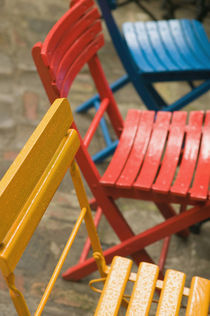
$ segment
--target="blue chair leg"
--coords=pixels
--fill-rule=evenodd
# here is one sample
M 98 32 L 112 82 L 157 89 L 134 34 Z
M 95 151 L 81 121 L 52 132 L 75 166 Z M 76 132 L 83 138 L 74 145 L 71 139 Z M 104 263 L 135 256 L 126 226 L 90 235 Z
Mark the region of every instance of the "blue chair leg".
M 87 101 L 82 104 L 78 107 L 77 107 L 76 111 L 77 113 L 84 112 L 93 107 L 95 101 L 99 101 L 99 99 L 100 99 L 98 94 L 95 95 Z M 110 85 L 111 90 L 114 92 L 118 90 L 130 82 L 128 75 L 126 74 L 116 81 Z
M 97 153 L 92 156 L 93 161 L 97 163 L 97 162 L 101 162 L 102 161 L 109 156 L 113 154 L 119 142 L 119 140 L 114 140 L 116 141 L 113 141 L 111 145 L 103 149 Z
M 191 102 L 206 92 L 210 89 L 210 80 L 208 80 L 202 83 L 202 84 L 191 91 L 177 101 L 173 103 L 169 106 L 168 107 L 163 109 L 163 111 L 175 111 L 179 110 L 190 102 Z

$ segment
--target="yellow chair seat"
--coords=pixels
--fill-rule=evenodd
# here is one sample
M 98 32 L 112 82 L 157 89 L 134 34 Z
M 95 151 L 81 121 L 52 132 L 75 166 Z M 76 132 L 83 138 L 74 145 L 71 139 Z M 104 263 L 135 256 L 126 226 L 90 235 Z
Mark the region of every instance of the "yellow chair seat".
M 206 279 L 198 277 L 192 277 L 191 288 L 184 288 L 186 276 L 184 273 L 170 269 L 166 271 L 164 281 L 158 280 L 159 268 L 158 266 L 153 264 L 142 262 L 139 266 L 137 274 L 131 272 L 132 262 L 130 259 L 119 257 L 115 257 L 108 273 L 95 314 L 95 316 L 109 316 L 118 315 L 119 310 L 126 296 L 124 296 L 126 285 L 129 280 L 134 282 L 133 288 L 127 308 L 126 316 L 149 315 L 154 296 L 155 290 L 161 290 L 155 316 L 174 316 L 179 314 L 181 308 L 186 308 L 185 315 L 188 316 L 203 316 L 208 315 L 210 292 L 210 281 Z M 182 305 L 182 300 L 185 295 L 187 298 L 187 306 Z

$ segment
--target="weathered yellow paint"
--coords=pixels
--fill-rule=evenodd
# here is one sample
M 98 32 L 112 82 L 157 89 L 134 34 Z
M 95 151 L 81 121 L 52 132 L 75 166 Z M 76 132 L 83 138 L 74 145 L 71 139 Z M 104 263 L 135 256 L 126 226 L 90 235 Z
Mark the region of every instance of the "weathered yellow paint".
M 193 277 L 191 284 L 190 293 L 188 301 L 188 303 L 186 311 L 186 316 L 199 316 L 197 315 L 207 316 L 208 314 L 210 299 L 210 281 L 206 279 L 197 277 Z
M 156 316 L 178 316 L 179 314 L 180 307 L 183 293 L 184 285 L 186 277 L 184 273 L 178 271 L 172 270 L 168 269 L 170 270 L 167 270 L 165 275 L 163 287 L 158 305 Z
M 35 230 L 54 194 L 65 174 L 67 170 L 71 165 L 78 149 L 80 145 L 79 137 L 76 131 L 69 128 L 72 123 L 73 119 L 69 104 L 66 99 L 58 99 L 53 104 L 44 117 L 20 153 L 3 178 L 0 183 L 0 214 L 1 218 L 0 235 L 0 268 L 8 285 L 11 297 L 15 306 L 18 315 L 30 315 L 29 311 L 23 296 L 19 290 L 15 287 L 13 271 Z M 64 255 L 62 255 L 58 263 L 59 270 L 63 261 Z M 58 274 L 57 270 L 53 277 L 55 281 Z M 54 280 L 49 287 L 51 292 Z M 65 249 L 69 248 L 70 242 Z M 74 238 L 77 235 L 73 232 Z
M 132 265 L 132 261 L 130 259 L 119 257 L 114 257 L 111 267 L 110 272 L 107 277 L 105 283 L 104 287 L 95 312 L 94 316 L 113 316 L 117 315 L 123 298 L 124 293 L 130 273 Z
M 65 136 L 44 172 L 35 187 L 18 216 L 12 225 L 4 240 L 4 242 L 0 252 L 0 258 L 6 262 L 9 270 L 13 271 L 28 243 L 54 194 L 65 174 L 79 147 L 79 141 L 78 136 L 75 130 L 69 130 L 69 134 Z
M 0 183 L 0 214 L 1 220 L 0 239 L 0 243 L 4 242 L 4 239 L 9 230 L 22 209 L 37 182 L 38 182 L 61 141 L 65 135 L 73 120 L 72 114 L 67 99 L 61 99 L 55 101 L 28 141 L 4 176 Z
M 128 307 L 127 311 L 126 316 L 140 316 L 138 315 L 144 316 L 149 315 L 149 313 L 154 293 L 156 285 L 156 283 L 159 273 L 159 267 L 156 265 L 148 263 L 142 262 L 139 267 L 138 272 L 136 277 L 136 281 L 133 289 L 130 301 Z

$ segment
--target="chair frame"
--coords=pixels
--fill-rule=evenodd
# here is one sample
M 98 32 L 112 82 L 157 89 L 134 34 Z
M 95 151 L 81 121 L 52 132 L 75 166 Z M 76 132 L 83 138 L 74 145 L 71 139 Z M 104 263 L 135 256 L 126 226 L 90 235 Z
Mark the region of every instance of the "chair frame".
M 88 44 L 81 42 L 79 47 L 82 54 L 78 57 L 78 49 L 73 44 L 71 53 L 76 57 L 71 63 L 70 68 L 65 69 L 65 58 L 61 63 L 61 67 L 63 79 L 59 81 L 59 71 L 55 75 L 54 67 L 49 51 L 55 52 L 56 44 L 62 28 L 66 26 L 64 22 L 69 14 L 73 17 L 70 22 L 69 29 L 74 27 L 74 19 L 80 11 L 83 16 L 85 10 L 93 6 L 93 1 L 89 0 L 76 1 L 77 2 L 59 21 L 52 29 L 43 43 L 38 43 L 33 47 L 32 54 L 39 74 L 51 103 L 58 97 L 67 97 L 73 80 L 84 64 L 88 64 L 90 72 L 101 99 L 101 111 L 98 111 L 84 139 L 80 138 L 81 145 L 76 157 L 77 161 L 87 183 L 95 199 L 93 205 L 98 208 L 95 222 L 98 223 L 102 212 L 120 240 L 120 244 L 110 248 L 103 253 L 108 264 L 114 255 L 131 256 L 138 265 L 140 261 L 152 262 L 152 260 L 144 249 L 147 246 L 159 240 L 166 238 L 160 260 L 162 268 L 166 257 L 169 238 L 172 234 L 178 233 L 182 236 L 186 236 L 188 233 L 186 229 L 196 223 L 210 217 L 210 205 L 209 201 L 198 202 L 189 197 L 173 195 L 169 193 L 165 194 L 158 193 L 154 195 L 153 192 L 140 190 L 112 190 L 104 186 L 100 181 L 101 177 L 95 165 L 88 152 L 88 145 L 103 114 L 106 110 L 118 138 L 123 130 L 124 123 L 118 109 L 111 90 L 105 76 L 96 51 L 103 45 L 103 39 L 101 36 L 101 29 L 97 31 L 93 41 L 92 37 Z M 165 219 L 164 222 L 149 229 L 137 235 L 135 235 L 114 201 L 120 197 L 131 198 L 150 201 L 154 202 Z M 78 264 L 63 274 L 65 279 L 69 279 L 78 280 L 87 275 L 95 270 L 95 266 L 94 259 L 86 259 L 90 243 L 88 242 Z M 181 211 L 178 215 L 169 203 L 177 203 L 181 205 Z M 70 43 L 76 35 L 73 31 L 67 36 Z M 186 205 L 191 205 L 192 207 L 186 211 Z M 62 58 L 57 56 L 55 60 L 58 61 Z M 77 129 L 74 122 L 71 127 Z M 95 19 L 98 21 L 99 16 Z M 59 30 L 62 23 L 64 24 Z
M 76 131 L 68 129 L 73 119 L 67 99 L 61 99 L 54 102 L 36 129 L 4 176 L 1 181 L 0 203 L 1 207 L 0 254 L 0 268 L 8 286 L 10 294 L 18 315 L 23 316 L 31 315 L 28 308 L 23 295 L 15 286 L 15 279 L 14 270 L 47 208 L 66 172 L 70 168 L 73 179 L 81 206 L 81 213 L 73 230 L 60 257 L 35 314 L 37 316 L 41 314 L 61 270 L 63 264 L 73 242 L 80 225 L 84 218 L 87 223 L 87 227 L 91 242 L 96 252 L 102 253 L 99 241 L 97 240 L 94 223 L 93 223 L 87 199 L 85 195 L 78 167 L 76 165 L 74 158 L 79 147 L 79 139 Z
M 146 76 L 137 69 L 133 62 L 128 49 L 111 11 L 112 6 L 109 0 L 97 0 L 109 33 L 116 51 L 126 72 L 127 73 L 109 86 L 113 92 L 117 91 L 122 88 L 130 82 L 132 83 L 137 93 L 149 110 L 160 111 L 158 110 L 169 111 L 175 111 L 181 109 L 205 93 L 210 90 L 210 85 L 209 74 L 207 77 L 203 74 L 197 74 L 191 70 L 190 75 L 186 72 L 183 71 L 181 77 L 179 73 L 171 75 L 172 74 L 166 72 L 160 75 L 159 73 L 153 74 L 153 78 L 150 76 Z M 192 91 L 181 97 L 176 101 L 169 105 L 156 90 L 152 84 L 156 82 L 163 82 L 166 81 L 187 81 L 192 89 Z M 76 110 L 78 112 L 84 112 L 92 107 L 100 100 L 99 95 L 96 95 L 80 105 Z M 111 144 L 110 142 L 106 142 L 106 150 L 93 157 L 97 161 L 103 161 L 108 156 L 112 154 L 114 150 L 113 146 L 117 146 L 117 144 Z M 102 127 L 103 134 L 108 138 L 107 134 L 109 134 L 107 127 L 104 123 Z M 192 81 L 195 80 L 202 80 L 202 79 L 206 80 L 196 87 L 195 87 Z M 72 6 L 77 0 L 74 0 L 70 2 Z
M 94 315 L 104 315 L 104 309 L 112 316 L 116 315 L 121 305 L 128 306 L 128 312 L 149 309 L 155 289 L 162 290 L 158 310 L 163 309 L 169 294 L 173 293 L 172 306 L 167 306 L 167 311 L 179 310 L 182 294 L 189 297 L 187 311 L 195 310 L 203 315 L 208 311 L 210 286 L 208 280 L 197 278 L 193 278 L 191 289 L 184 288 L 185 274 L 171 270 L 167 271 L 164 282 L 158 279 L 159 267 L 146 263 L 141 263 L 138 274 L 130 273 L 132 263 L 130 259 L 115 257 L 111 266 L 107 266 L 100 242 L 93 219 L 87 197 L 78 166 L 74 159 L 80 144 L 78 135 L 76 131 L 68 128 L 72 121 L 72 116 L 67 99 L 57 99 L 53 104 L 1 181 L 0 205 L 5 215 L 6 209 L 10 216 L 2 216 L 3 224 L 1 228 L 0 268 L 7 283 L 14 306 L 19 316 L 27 316 L 31 315 L 22 293 L 16 288 L 14 270 L 32 235 L 49 204 L 67 169 L 69 169 L 78 201 L 81 210 L 61 255 L 34 315 L 37 316 L 41 315 L 48 300 L 55 283 L 59 275 L 64 262 L 71 248 L 83 221 L 85 221 L 86 229 L 91 242 L 93 257 L 100 273 L 100 279 L 90 281 L 90 285 L 93 290 L 93 283 L 101 281 L 105 284 Z M 124 295 L 124 286 L 128 280 L 135 283 L 130 303 Z M 135 294 L 139 295 L 138 288 L 138 283 L 143 281 L 145 285 L 139 299 Z M 29 187 L 25 188 L 25 177 L 33 172 L 34 177 L 27 177 Z M 123 284 L 119 284 L 118 276 L 123 276 Z M 109 292 L 113 290 L 115 294 L 110 300 Z M 117 278 L 112 284 L 113 272 Z M 37 158 L 39 154 L 39 164 L 34 164 Z M 174 275 L 176 279 L 176 287 L 174 287 Z M 60 129 L 56 136 L 57 128 L 59 124 Z M 21 194 L 24 185 L 25 194 Z M 138 307 L 134 301 L 138 298 Z M 146 306 L 144 292 L 147 297 Z M 183 292 L 179 291 L 180 285 Z M 177 295 L 178 290 L 181 294 Z M 202 289 L 202 295 L 199 294 Z M 125 272 L 126 276 L 124 281 Z

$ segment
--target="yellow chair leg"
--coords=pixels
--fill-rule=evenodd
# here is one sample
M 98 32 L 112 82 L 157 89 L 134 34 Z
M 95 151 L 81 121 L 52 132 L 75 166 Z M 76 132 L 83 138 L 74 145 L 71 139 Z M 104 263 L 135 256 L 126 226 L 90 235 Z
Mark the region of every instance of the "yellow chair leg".
M 9 288 L 9 292 L 16 310 L 18 315 L 21 316 L 29 316 L 31 315 L 28 308 L 23 295 L 16 287 L 15 284 L 15 276 L 12 272 L 8 277 L 5 277 L 5 279 Z

